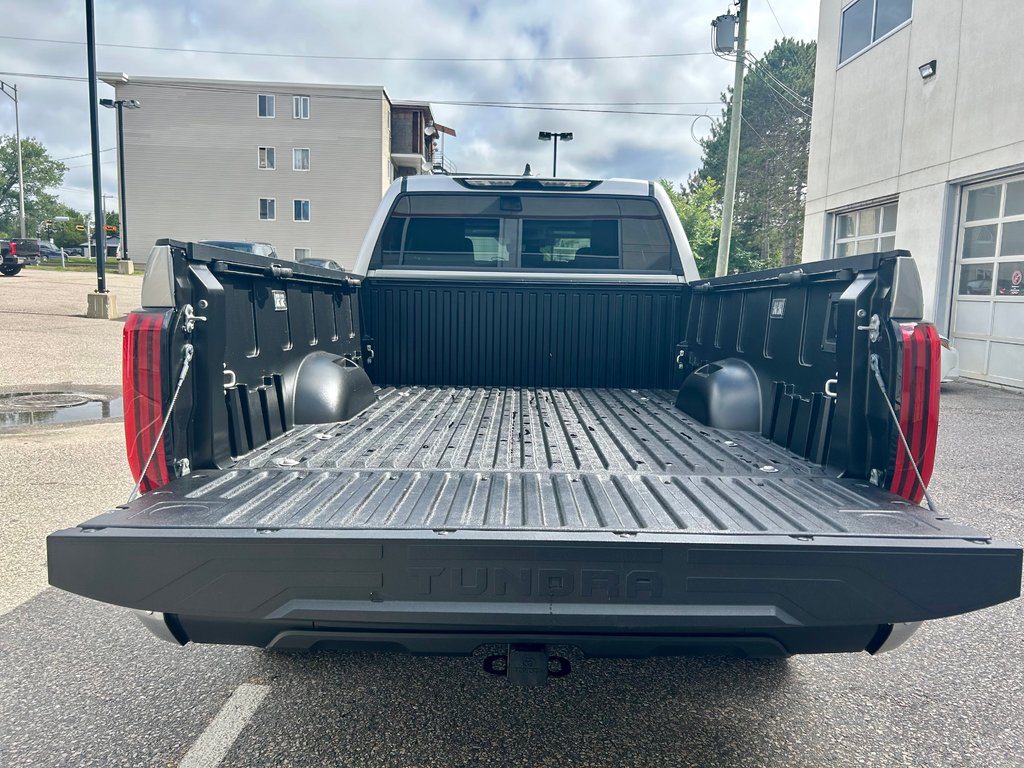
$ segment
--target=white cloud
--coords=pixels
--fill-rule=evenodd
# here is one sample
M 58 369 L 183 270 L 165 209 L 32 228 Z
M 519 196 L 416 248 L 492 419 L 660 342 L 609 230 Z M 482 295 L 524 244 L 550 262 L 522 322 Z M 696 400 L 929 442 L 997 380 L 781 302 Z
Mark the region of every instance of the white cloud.
M 455 57 L 591 56 L 709 51 L 712 19 L 727 9 L 726 2 L 710 0 L 671 4 L 658 0 L 527 0 L 520 2 L 434 2 L 292 0 L 286 4 L 269 0 L 156 2 L 102 0 L 97 3 L 97 41 L 143 46 L 358 56 Z M 393 98 L 418 100 L 560 102 L 715 102 L 732 80 L 732 65 L 712 56 L 602 61 L 514 62 L 380 62 L 250 57 L 99 47 L 98 69 L 144 75 L 383 85 Z M 446 139 L 446 151 L 462 171 L 520 173 L 527 162 L 543 172 L 550 168 L 551 145 L 536 140 L 537 130 L 573 130 L 575 141 L 559 148 L 560 175 L 665 177 L 682 180 L 699 165 L 700 150 L 691 137 L 692 117 L 494 109 L 436 105 L 435 118 L 459 131 L 458 139 Z M 57 158 L 89 151 L 88 91 L 85 83 L 1 76 L 20 85 L 22 134 L 40 139 Z M 6 5 L 3 35 L 83 41 L 86 33 L 81 0 L 44 0 Z M 0 71 L 86 75 L 85 46 L 0 40 Z M 817 0 L 774 0 L 780 23 L 791 38 L 812 39 L 817 34 Z M 91 208 L 89 156 L 73 159 L 60 197 L 77 209 Z M 751 0 L 750 50 L 762 54 L 781 34 L 765 0 Z M 719 106 L 711 104 L 634 107 L 646 111 L 719 114 Z M 113 115 L 101 109 L 101 148 L 115 146 Z M 102 154 L 104 190 L 115 191 L 114 152 Z M 14 133 L 13 109 L 0 102 L 0 132 Z M 697 135 L 707 132 L 708 120 L 697 121 Z M 101 98 L 111 90 L 101 84 Z

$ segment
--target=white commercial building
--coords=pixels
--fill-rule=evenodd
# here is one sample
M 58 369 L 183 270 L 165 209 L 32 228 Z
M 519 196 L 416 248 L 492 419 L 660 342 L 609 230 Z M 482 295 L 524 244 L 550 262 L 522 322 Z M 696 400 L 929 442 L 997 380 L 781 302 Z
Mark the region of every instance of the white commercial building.
M 962 373 L 970 378 L 1024 388 L 1024 3 L 1011 0 L 821 0 L 803 251 L 804 261 L 896 248 L 912 251 L 922 272 L 928 316 L 959 350 Z
M 141 108 L 124 111 L 126 217 L 129 257 L 143 262 L 156 239 L 253 241 L 271 243 L 282 258 L 325 258 L 350 267 L 381 196 L 396 176 L 429 173 L 440 159 L 433 154 L 438 130 L 453 131 L 434 124 L 429 104 L 391 101 L 382 87 L 140 77 L 104 72 L 99 77 L 115 89 L 115 99 L 138 100 Z

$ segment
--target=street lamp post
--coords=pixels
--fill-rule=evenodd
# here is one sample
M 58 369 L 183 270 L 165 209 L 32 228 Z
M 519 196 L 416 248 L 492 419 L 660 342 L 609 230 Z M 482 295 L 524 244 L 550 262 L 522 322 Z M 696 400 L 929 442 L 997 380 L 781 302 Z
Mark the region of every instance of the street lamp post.
M 116 109 L 116 118 L 118 137 L 118 166 L 119 188 L 120 197 L 119 202 L 120 243 L 121 259 L 129 259 L 126 221 L 126 190 L 123 119 L 123 108 L 136 109 L 140 107 L 140 101 L 132 99 L 101 99 L 100 104 L 104 107 Z
M 12 85 L 0 80 L 0 91 L 13 100 L 15 107 L 17 153 L 17 165 L 19 189 L 20 235 L 22 239 L 26 238 L 26 220 L 24 198 L 24 184 L 22 158 L 22 150 L 20 138 L 20 124 L 18 90 L 17 85 Z
M 105 267 L 105 261 L 102 256 L 105 252 L 105 240 L 103 226 L 102 180 L 100 164 L 98 104 L 96 70 L 94 0 L 86 0 L 86 46 L 88 75 L 90 127 L 93 198 L 93 207 L 96 220 L 96 249 L 101 255 L 97 262 L 97 291 L 96 306 L 99 308 L 103 301 L 103 295 L 108 294 Z
M 99 104 L 97 86 L 94 0 L 85 0 L 86 32 L 86 48 L 87 58 L 91 157 L 93 193 L 93 208 L 96 220 L 97 280 L 96 290 L 88 295 L 87 316 L 91 318 L 113 319 L 118 316 L 116 296 L 108 291 L 105 267 L 105 243 L 101 169 L 100 165 Z
M 553 168 L 552 177 L 557 177 L 557 148 L 559 140 L 565 141 L 569 141 L 573 140 L 573 132 L 556 132 L 540 131 L 537 139 L 545 141 L 553 140 Z

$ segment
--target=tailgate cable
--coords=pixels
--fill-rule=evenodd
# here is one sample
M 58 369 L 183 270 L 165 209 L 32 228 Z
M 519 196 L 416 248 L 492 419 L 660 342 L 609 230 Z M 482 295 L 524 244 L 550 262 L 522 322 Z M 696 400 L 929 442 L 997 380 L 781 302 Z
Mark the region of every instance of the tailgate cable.
M 878 355 L 873 353 L 870 357 L 870 366 L 897 430 L 907 457 L 921 486 L 929 509 L 936 514 L 941 514 L 938 507 L 929 493 L 920 473 L 919 469 L 892 403 L 888 395 L 885 383 L 881 373 Z
M 190 365 L 194 355 L 194 346 L 190 343 L 185 343 L 184 348 L 183 364 L 174 392 L 153 446 L 140 474 L 139 479 L 135 485 L 127 501 L 132 502 L 137 496 L 143 481 L 154 458 L 172 414 L 180 392 L 190 369 Z

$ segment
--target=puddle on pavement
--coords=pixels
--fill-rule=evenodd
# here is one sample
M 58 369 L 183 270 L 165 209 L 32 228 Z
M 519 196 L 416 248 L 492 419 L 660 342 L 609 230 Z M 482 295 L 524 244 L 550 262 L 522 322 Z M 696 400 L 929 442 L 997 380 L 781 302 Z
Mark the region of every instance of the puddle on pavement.
M 108 400 L 94 394 L 75 392 L 24 392 L 0 395 L 0 429 L 6 428 L 66 423 L 119 417 L 123 415 L 123 398 Z

